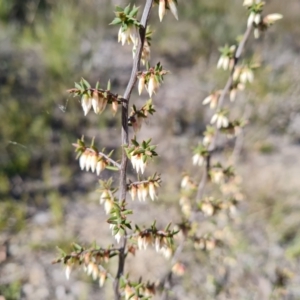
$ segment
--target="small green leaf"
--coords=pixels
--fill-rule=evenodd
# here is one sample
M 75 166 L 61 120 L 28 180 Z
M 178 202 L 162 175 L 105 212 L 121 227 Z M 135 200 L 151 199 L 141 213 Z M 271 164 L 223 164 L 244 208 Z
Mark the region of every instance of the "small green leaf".
M 117 12 L 123 12 L 123 8 L 119 6 L 117 6 L 115 7 L 116 11 Z
M 77 250 L 82 251 L 83 249 L 80 245 L 76 243 L 72 243 L 72 246 L 74 250 Z
M 113 171 L 119 171 L 119 168 L 115 166 L 112 166 L 108 165 L 107 164 L 106 169 Z
M 75 87 L 80 90 L 82 89 L 82 87 L 79 83 L 75 82 Z
M 108 24 L 111 25 L 117 25 L 122 23 L 122 20 L 120 18 L 116 18 L 110 23 Z
M 91 88 L 90 84 L 83 78 L 81 80 L 85 87 L 87 89 Z
M 107 90 L 110 91 L 111 89 L 111 84 L 110 79 L 107 84 Z
M 124 14 L 128 15 L 130 11 L 130 4 L 127 6 L 126 6 L 124 10 Z
M 66 255 L 67 255 L 65 251 L 60 248 L 61 247 L 56 246 L 56 248 L 60 253 L 64 258 Z

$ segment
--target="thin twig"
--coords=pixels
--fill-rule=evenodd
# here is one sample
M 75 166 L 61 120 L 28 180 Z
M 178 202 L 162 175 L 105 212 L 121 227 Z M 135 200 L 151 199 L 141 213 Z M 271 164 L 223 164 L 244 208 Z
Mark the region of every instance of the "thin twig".
M 137 79 L 137 74 L 140 70 L 140 63 L 146 32 L 147 24 L 150 13 L 152 6 L 153 0 L 147 0 L 144 9 L 140 24 L 139 33 L 139 39 L 137 48 L 134 59 L 133 64 L 131 75 L 123 98 L 127 100 L 122 103 L 122 135 L 121 140 L 123 148 L 122 151 L 122 156 L 119 188 L 120 192 L 119 197 L 119 203 L 126 199 L 127 186 L 126 179 L 127 166 L 128 160 L 125 148 L 129 143 L 128 118 L 129 101 L 132 91 Z M 122 239 L 122 246 L 120 250 L 119 256 L 118 269 L 116 277 L 114 281 L 114 296 L 115 300 L 119 300 L 121 296 L 119 289 L 119 285 L 121 276 L 123 275 L 126 255 L 125 256 L 125 251 L 127 240 L 126 235 Z
M 225 100 L 226 95 L 229 93 L 232 86 L 233 80 L 233 75 L 236 67 L 240 59 L 242 53 L 245 47 L 247 41 L 254 26 L 249 26 L 246 30 L 240 43 L 235 53 L 234 62 L 230 75 L 223 90 L 222 91 L 218 103 L 217 110 L 221 108 Z M 200 183 L 199 183 L 196 196 L 196 201 L 200 201 L 202 199 L 207 181 L 209 176 L 210 167 L 212 154 L 216 151 L 216 146 L 217 138 L 219 130 L 216 127 L 216 133 L 209 147 L 208 155 L 206 156 L 205 165 Z M 162 281 L 164 290 L 161 299 L 166 300 L 168 299 L 168 291 L 171 289 L 172 271 L 171 269 L 165 276 Z M 187 238 L 183 238 L 176 250 L 173 257 L 172 262 L 172 266 L 176 262 L 183 250 L 184 244 Z
M 224 88 L 221 93 L 218 103 L 217 110 L 218 110 L 222 107 L 225 100 L 226 95 L 229 93 L 232 86 L 233 80 L 233 75 L 242 53 L 245 47 L 247 41 L 253 28 L 253 26 L 249 26 L 246 30 L 240 43 L 235 53 L 234 59 L 234 63 L 228 79 Z M 209 147 L 209 152 L 206 158 L 206 167 L 203 173 L 202 178 L 199 184 L 197 192 L 196 200 L 199 201 L 202 199 L 209 174 L 210 165 L 210 161 L 212 154 L 216 149 L 216 145 L 219 131 L 217 127 L 216 132 L 212 141 Z

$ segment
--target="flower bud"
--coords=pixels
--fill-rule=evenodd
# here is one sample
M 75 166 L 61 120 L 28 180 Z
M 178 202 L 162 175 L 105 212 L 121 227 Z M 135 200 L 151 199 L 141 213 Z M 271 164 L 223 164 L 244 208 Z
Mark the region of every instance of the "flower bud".
M 138 92 L 140 96 L 144 88 L 145 84 L 145 76 L 143 75 L 141 75 L 139 79 L 138 88 Z
M 177 21 L 178 19 L 178 14 L 176 4 L 174 1 L 175 0 L 167 0 L 168 2 L 169 7 L 172 13 L 176 19 Z
M 84 94 L 81 99 L 82 109 L 83 107 L 84 115 L 86 116 L 90 110 L 92 106 L 92 101 L 88 94 Z
M 165 14 L 165 0 L 159 0 L 159 18 L 161 22 Z

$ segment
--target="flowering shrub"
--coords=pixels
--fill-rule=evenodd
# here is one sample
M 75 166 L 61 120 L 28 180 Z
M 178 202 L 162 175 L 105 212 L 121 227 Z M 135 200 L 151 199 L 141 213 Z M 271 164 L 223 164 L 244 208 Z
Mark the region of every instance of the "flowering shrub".
M 66 269 L 66 277 L 69 278 L 73 268 L 82 266 L 84 271 L 103 286 L 108 279 L 113 281 L 115 299 L 149 299 L 159 290 L 165 299 L 172 288 L 172 275 L 183 276 L 189 269 L 179 260 L 185 244 L 192 242 L 194 250 L 211 251 L 227 242 L 220 230 L 202 233 L 198 230 L 200 226 L 199 220 L 217 218 L 219 213 L 233 218 L 236 213 L 238 204 L 244 197 L 240 190 L 240 177 L 236 175 L 231 161 L 214 157 L 218 144 L 218 136 L 223 135 L 228 139 L 237 140 L 247 122 L 243 119 L 234 119 L 230 113 L 237 91 L 243 91 L 254 79 L 254 70 L 260 65 L 256 62 L 240 61 L 243 51 L 252 31 L 256 39 L 271 25 L 282 17 L 278 14 L 263 16 L 264 1 L 245 0 L 243 5 L 248 9 L 249 15 L 245 25 L 246 31 L 238 44 L 220 48 L 221 55 L 217 63 L 217 67 L 229 73 L 225 88 L 214 91 L 203 100 L 204 105 L 208 104 L 213 112 L 210 123 L 203 134 L 203 139 L 194 150 L 192 159 L 197 171 L 190 170 L 201 180 L 195 180 L 192 175 L 185 173 L 182 179 L 181 186 L 180 204 L 182 213 L 182 223 L 172 225 L 169 219 L 164 229 L 158 228 L 155 221 L 148 227 L 142 228 L 127 217 L 133 214 L 127 196 L 128 191 L 132 200 L 146 201 L 149 197 L 153 201 L 159 199 L 158 190 L 162 184 L 160 175 L 156 173 L 146 178 L 142 178 L 149 164 L 159 154 L 155 151 L 156 146 L 151 144 L 151 138 L 140 142 L 136 135 L 139 131 L 144 120 L 155 114 L 154 97 L 168 72 L 160 63 L 150 68 L 151 31 L 147 21 L 152 7 L 158 6 L 158 14 L 161 22 L 168 9 L 178 20 L 177 1 L 171 0 L 146 0 L 141 20 L 137 19 L 140 7 L 128 5 L 124 9 L 116 6 L 115 19 L 110 24 L 120 26 L 118 33 L 118 43 L 132 45 L 133 57 L 133 64 L 131 76 L 124 96 L 116 95 L 109 81 L 106 88 L 101 88 L 98 82 L 94 89 L 84 78 L 74 87 L 68 92 L 81 98 L 81 104 L 85 117 L 92 109 L 97 116 L 110 106 L 114 116 L 120 107 L 122 120 L 121 139 L 122 156 L 120 163 L 112 158 L 112 152 L 106 154 L 103 148 L 100 152 L 93 142 L 88 147 L 82 137 L 73 145 L 76 149 L 81 170 L 90 171 L 99 176 L 104 169 L 120 172 L 120 184 L 116 186 L 112 179 L 99 181 L 100 203 L 109 217 L 107 221 L 117 244 L 102 248 L 96 245 L 86 248 L 74 243 L 72 252 L 68 254 L 61 250 L 61 255 L 55 262 L 64 262 Z M 167 275 L 158 282 L 133 282 L 124 270 L 125 261 L 129 254 L 134 255 L 137 250 L 144 251 L 148 246 L 172 260 Z M 129 113 L 130 95 L 136 84 L 140 96 L 145 88 L 150 98 L 139 110 L 134 104 Z M 129 160 L 138 177 L 136 181 L 127 180 L 128 164 Z M 118 259 L 118 271 L 109 270 L 110 259 Z M 210 194 L 205 195 L 205 190 L 208 185 L 213 187 Z M 146 66 L 141 70 L 140 61 Z M 225 105 L 227 97 L 230 103 Z M 129 132 L 132 126 L 133 133 Z M 115 196 L 118 190 L 119 196 Z

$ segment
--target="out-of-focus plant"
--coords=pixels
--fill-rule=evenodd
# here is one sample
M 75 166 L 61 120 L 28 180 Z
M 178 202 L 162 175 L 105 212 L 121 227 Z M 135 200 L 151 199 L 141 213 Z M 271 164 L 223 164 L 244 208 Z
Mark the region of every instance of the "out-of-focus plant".
M 155 150 L 156 146 L 151 143 L 151 139 L 143 140 L 137 137 L 144 120 L 154 115 L 155 109 L 153 99 L 168 72 L 158 63 L 152 67 L 150 63 L 151 30 L 149 29 L 148 20 L 152 7 L 156 4 L 161 22 L 168 10 L 178 19 L 177 0 L 146 0 L 142 17 L 138 19 L 139 7 L 130 4 L 124 8 L 117 6 L 114 19 L 111 24 L 119 26 L 118 40 L 123 46 L 127 44 L 132 45 L 133 57 L 132 71 L 124 96 L 116 95 L 109 81 L 104 87 L 98 81 L 94 87 L 83 78 L 68 92 L 81 98 L 81 104 L 85 117 L 92 111 L 98 116 L 110 106 L 113 116 L 121 109 L 121 142 L 122 156 L 120 160 L 113 159 L 113 153 L 97 147 L 94 140 L 88 146 L 82 136 L 74 145 L 81 170 L 94 173 L 99 177 L 104 169 L 119 172 L 119 185 L 115 185 L 112 179 L 99 181 L 100 203 L 109 217 L 107 222 L 118 245 L 101 246 L 93 245 L 86 247 L 74 243 L 72 253 L 65 253 L 62 249 L 60 257 L 54 261 L 65 264 L 66 275 L 68 279 L 73 268 L 80 267 L 103 287 L 107 280 L 113 280 L 114 299 L 150 299 L 159 289 L 166 300 L 172 288 L 172 274 L 179 276 L 186 274 L 188 269 L 180 259 L 185 244 L 192 243 L 196 251 L 211 251 L 226 244 L 225 233 L 213 226 L 214 230 L 199 234 L 198 229 L 203 221 L 199 221 L 199 215 L 207 219 L 213 224 L 217 223 L 217 217 L 221 213 L 233 218 L 237 209 L 237 204 L 244 198 L 239 188 L 240 178 L 236 175 L 232 164 L 238 152 L 235 145 L 230 161 L 214 159 L 214 154 L 219 146 L 218 137 L 222 135 L 229 139 L 238 139 L 247 121 L 242 118 L 232 118 L 230 112 L 237 93 L 244 90 L 254 79 L 254 70 L 260 65 L 254 61 L 241 61 L 241 56 L 252 31 L 256 38 L 282 15 L 276 14 L 263 16 L 264 1 L 244 1 L 244 5 L 249 11 L 245 34 L 236 45 L 220 48 L 221 56 L 216 66 L 229 72 L 229 78 L 224 88 L 213 92 L 203 100 L 203 104 L 210 104 L 213 114 L 210 123 L 203 135 L 203 141 L 194 149 L 193 164 L 201 168 L 201 179 L 199 183 L 186 173 L 182 179 L 180 203 L 182 210 L 182 222 L 173 226 L 168 219 L 165 228 L 159 228 L 154 220 L 150 226 L 142 228 L 140 224 L 134 224 L 134 211 L 129 208 L 130 204 L 127 198 L 128 191 L 132 200 L 145 201 L 150 198 L 154 202 L 158 197 L 158 190 L 162 183 L 160 175 L 156 173 L 151 176 L 144 177 L 147 167 L 158 154 Z M 124 269 L 126 258 L 137 251 L 146 249 L 153 246 L 156 251 L 163 254 L 167 259 L 171 259 L 171 266 L 166 276 L 158 282 L 145 282 L 141 279 L 137 282 L 132 281 Z M 129 108 L 131 93 L 136 84 L 140 95 L 146 89 L 150 97 L 140 109 L 133 105 L 130 112 Z M 137 180 L 133 182 L 127 178 L 129 160 L 137 174 Z M 110 259 L 118 259 L 118 268 L 115 272 L 109 268 Z M 208 184 L 212 185 L 211 193 L 205 193 L 205 189 Z M 141 61 L 146 66 L 141 70 Z M 225 106 L 226 97 L 230 105 Z M 129 131 L 132 126 L 133 132 Z

